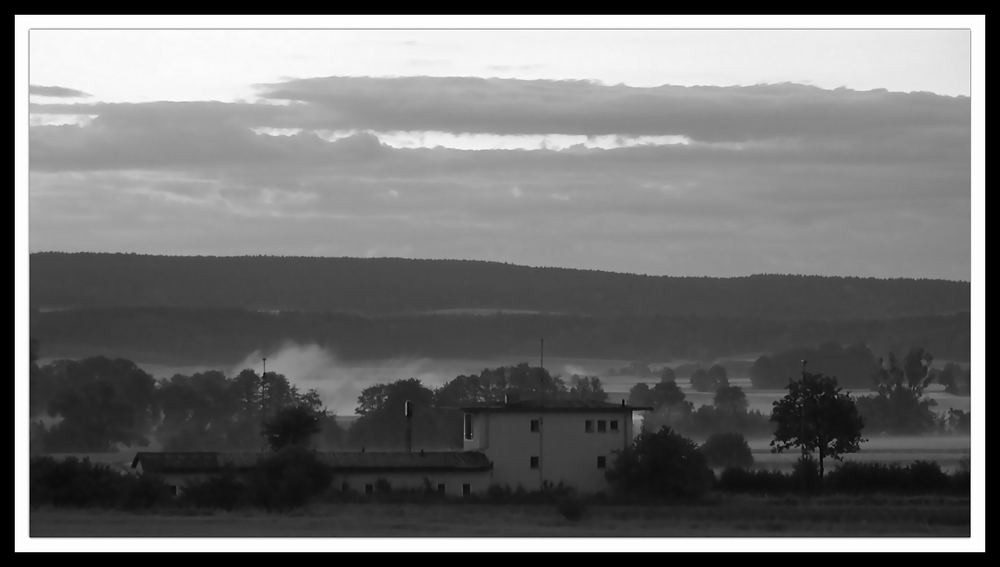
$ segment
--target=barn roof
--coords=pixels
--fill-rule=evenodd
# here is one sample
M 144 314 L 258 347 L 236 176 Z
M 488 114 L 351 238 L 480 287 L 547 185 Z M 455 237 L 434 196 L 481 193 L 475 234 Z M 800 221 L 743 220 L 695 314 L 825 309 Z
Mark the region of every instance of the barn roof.
M 490 470 L 490 460 L 483 453 L 470 451 L 464 452 L 449 451 L 445 452 L 355 452 L 321 453 L 321 460 L 336 471 L 407 471 Z
M 463 411 L 472 413 L 481 412 L 529 412 L 536 413 L 541 411 L 550 412 L 599 412 L 620 413 L 626 411 L 648 411 L 654 408 L 645 406 L 634 406 L 623 403 L 619 404 L 601 401 L 585 400 L 558 400 L 544 401 L 536 399 L 512 401 L 501 404 L 473 404 L 461 407 Z
M 334 452 L 318 453 L 320 460 L 337 472 L 375 472 L 436 471 L 466 471 L 489 470 L 492 465 L 483 453 L 473 452 L 445 451 L 441 452 Z M 143 472 L 152 474 L 181 473 L 205 473 L 220 472 L 226 467 L 245 470 L 254 468 L 267 453 L 225 452 L 138 452 L 132 462 L 132 469 L 142 465 Z

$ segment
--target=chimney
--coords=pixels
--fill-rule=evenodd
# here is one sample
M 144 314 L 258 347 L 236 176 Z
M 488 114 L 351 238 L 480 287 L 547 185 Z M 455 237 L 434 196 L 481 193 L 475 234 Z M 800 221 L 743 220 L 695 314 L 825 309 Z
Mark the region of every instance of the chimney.
M 412 404 L 410 400 L 406 400 L 404 403 L 404 415 L 406 419 L 406 449 L 407 453 L 412 452 Z

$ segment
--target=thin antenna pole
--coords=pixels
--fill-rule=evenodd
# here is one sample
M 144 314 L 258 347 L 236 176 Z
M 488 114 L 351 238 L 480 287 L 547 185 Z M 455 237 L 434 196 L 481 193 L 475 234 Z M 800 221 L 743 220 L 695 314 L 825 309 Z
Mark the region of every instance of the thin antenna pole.
M 266 418 L 265 411 L 264 388 L 264 384 L 266 376 L 266 357 L 262 357 L 262 373 L 259 386 L 259 390 L 260 422 L 261 432 L 263 432 Z M 263 440 L 263 446 L 266 450 L 267 442 L 266 437 Z

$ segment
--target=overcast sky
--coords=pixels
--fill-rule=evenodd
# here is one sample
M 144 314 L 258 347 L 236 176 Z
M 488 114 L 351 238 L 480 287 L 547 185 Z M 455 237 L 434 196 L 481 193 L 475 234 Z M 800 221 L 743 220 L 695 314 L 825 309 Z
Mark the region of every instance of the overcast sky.
M 654 274 L 731 276 L 765 272 L 970 280 L 970 33 L 962 30 L 157 30 L 33 30 L 30 35 L 31 119 L 29 249 L 177 254 L 261 254 L 485 259 L 540 266 L 562 266 Z

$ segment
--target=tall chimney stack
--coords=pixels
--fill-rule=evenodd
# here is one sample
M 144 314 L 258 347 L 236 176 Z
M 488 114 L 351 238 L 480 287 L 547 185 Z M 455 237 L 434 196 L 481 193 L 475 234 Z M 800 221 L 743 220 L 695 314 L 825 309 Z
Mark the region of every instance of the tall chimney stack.
M 404 415 L 406 419 L 406 450 L 408 453 L 412 452 L 412 404 L 410 400 L 406 400 L 404 403 Z

